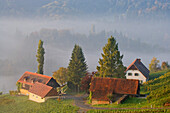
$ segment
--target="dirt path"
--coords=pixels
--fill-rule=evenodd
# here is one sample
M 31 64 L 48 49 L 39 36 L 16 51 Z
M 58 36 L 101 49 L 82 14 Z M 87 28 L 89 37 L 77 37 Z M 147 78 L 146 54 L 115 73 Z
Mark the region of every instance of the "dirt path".
M 83 99 L 88 96 L 86 95 L 80 96 L 76 96 L 67 95 L 63 96 L 64 98 L 65 99 L 74 99 L 75 101 L 75 103 L 74 104 L 80 108 L 78 112 L 79 113 L 86 113 L 88 110 L 93 109 L 102 109 L 100 110 L 104 109 L 103 110 L 105 109 L 112 110 L 116 109 L 114 110 L 119 109 L 164 109 L 166 108 L 108 108 L 94 107 L 88 104 L 87 105 L 85 100 Z M 170 108 L 167 108 L 165 109 L 170 109 Z

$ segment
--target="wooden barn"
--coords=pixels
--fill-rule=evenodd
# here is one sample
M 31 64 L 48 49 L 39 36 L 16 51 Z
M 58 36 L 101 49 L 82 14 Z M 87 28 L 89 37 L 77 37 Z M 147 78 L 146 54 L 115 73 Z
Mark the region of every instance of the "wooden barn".
M 106 78 L 98 77 L 93 77 L 91 82 L 90 89 L 89 89 L 92 93 L 92 105 L 97 104 L 108 104 L 112 102 L 116 101 L 122 97 L 124 95 L 130 95 L 134 96 L 139 95 L 140 88 L 139 84 L 139 80 L 129 79 L 112 78 L 104 77 Z M 109 97 L 108 97 L 109 95 L 113 95 L 112 101 Z
M 28 90 L 33 86 L 35 82 L 37 82 L 53 87 L 55 90 L 57 87 L 61 87 L 60 86 L 53 77 L 52 77 L 45 75 L 35 73 L 26 71 L 17 82 L 21 83 L 22 85 L 20 91 L 21 94 L 25 95 L 29 95 Z
M 41 102 L 45 102 L 47 99 L 52 98 L 57 98 L 55 97 L 59 95 L 58 94 L 56 90 L 52 87 L 38 82 L 36 82 L 29 90 L 29 100 L 30 100 L 41 103 Z

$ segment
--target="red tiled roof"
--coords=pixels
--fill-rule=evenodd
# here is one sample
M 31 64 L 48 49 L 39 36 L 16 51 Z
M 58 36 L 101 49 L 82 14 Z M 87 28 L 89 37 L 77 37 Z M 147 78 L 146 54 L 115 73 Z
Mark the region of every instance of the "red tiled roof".
M 91 85 L 89 90 L 93 92 L 92 98 L 94 99 L 101 100 L 109 100 L 107 96 L 109 95 L 107 94 L 130 94 L 134 95 L 138 94 L 139 84 L 139 80 L 131 79 L 124 79 L 116 78 L 112 78 L 104 77 L 106 78 L 98 77 L 94 77 L 93 79 L 92 77 Z
M 36 81 L 43 83 L 43 84 L 47 84 L 49 82 L 52 77 L 45 75 L 35 73 L 26 71 L 17 82 L 19 82 L 24 83 L 29 85 L 33 85 L 32 81 L 33 82 L 38 82 Z
M 141 61 L 141 59 L 135 59 L 127 68 L 125 72 L 126 72 L 133 66 L 135 66 L 147 79 L 149 76 L 149 71 Z
M 57 96 L 58 95 L 57 91 L 54 90 L 53 87 L 51 87 L 47 85 L 37 82 L 29 89 L 29 93 L 30 92 L 39 96 L 43 98 L 47 96 Z

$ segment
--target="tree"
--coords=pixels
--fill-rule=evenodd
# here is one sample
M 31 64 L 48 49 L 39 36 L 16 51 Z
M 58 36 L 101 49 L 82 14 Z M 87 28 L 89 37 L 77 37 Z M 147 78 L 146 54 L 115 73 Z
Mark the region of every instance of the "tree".
M 67 68 L 61 67 L 60 66 L 59 70 L 58 70 L 54 72 L 53 73 L 53 78 L 57 80 L 56 81 L 62 85 L 64 85 L 68 80 L 67 72 Z
M 162 62 L 161 69 L 163 70 L 167 70 L 169 67 L 168 62 Z
M 111 77 L 120 78 L 124 78 L 124 74 L 125 68 L 123 65 L 122 58 L 123 60 L 123 55 L 120 55 L 120 51 L 118 49 L 118 42 L 117 44 L 115 38 L 111 36 L 112 37 L 108 38 L 108 42 L 103 48 L 102 59 L 99 59 L 99 65 L 101 66 L 97 66 L 97 69 L 100 77 Z
M 153 57 L 150 64 L 149 63 L 149 68 L 150 72 L 155 72 L 159 70 L 159 63 L 160 61 L 156 59 L 158 58 Z
M 42 74 L 43 74 L 43 68 L 44 60 L 44 56 L 45 52 L 43 46 L 43 41 L 39 40 L 38 48 L 36 57 L 37 57 L 38 64 L 38 68 L 37 73 Z
M 80 82 L 81 82 L 81 78 L 85 76 L 87 72 L 87 66 L 85 60 L 84 53 L 83 55 L 82 49 L 79 45 L 75 45 L 73 51 L 72 50 L 72 55 L 69 63 L 68 70 L 68 74 L 69 78 L 68 87 L 72 85 L 74 85 L 75 86 L 75 90 L 77 91 L 79 90 Z M 69 85 L 70 83 L 71 85 Z

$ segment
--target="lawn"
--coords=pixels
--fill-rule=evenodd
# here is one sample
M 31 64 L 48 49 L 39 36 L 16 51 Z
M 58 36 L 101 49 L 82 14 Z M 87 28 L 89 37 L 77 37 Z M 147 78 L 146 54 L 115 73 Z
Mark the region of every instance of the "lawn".
M 130 97 L 127 99 L 121 104 L 114 103 L 106 105 L 94 105 L 95 107 L 99 107 L 114 108 L 140 108 L 144 107 L 142 108 L 150 107 L 152 106 L 148 104 L 146 99 L 134 97 Z
M 75 106 L 71 105 L 73 104 L 73 100 L 64 100 L 58 101 L 55 99 L 50 99 L 48 100 L 44 103 L 38 103 L 28 100 L 28 97 L 26 96 L 16 96 L 4 95 L 0 95 L 0 113 L 50 113 L 77 113 L 77 112 L 79 108 Z

